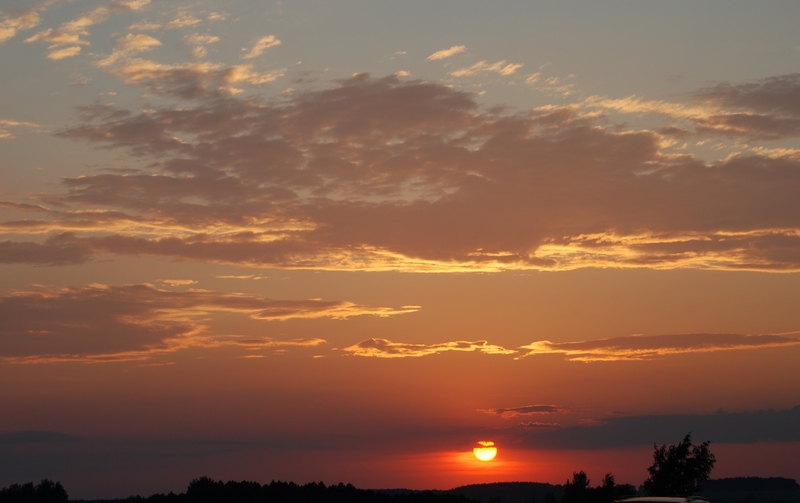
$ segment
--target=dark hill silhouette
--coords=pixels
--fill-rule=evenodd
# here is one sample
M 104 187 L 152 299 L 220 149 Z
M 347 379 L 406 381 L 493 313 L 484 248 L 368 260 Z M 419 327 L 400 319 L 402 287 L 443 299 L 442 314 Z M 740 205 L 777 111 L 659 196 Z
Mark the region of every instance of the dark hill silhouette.
M 778 477 L 771 477 L 767 478 L 757 477 L 735 477 L 733 478 L 725 478 L 710 480 L 703 484 L 703 491 L 747 491 L 751 492 L 756 491 L 800 491 L 800 485 L 793 479 Z
M 778 477 L 763 478 L 759 477 L 736 477 L 711 480 L 704 482 L 701 495 L 715 503 L 729 503 L 747 501 L 756 501 L 760 503 L 773 502 L 800 502 L 800 485 L 793 479 Z
M 536 500 L 540 502 L 557 501 L 562 497 L 564 490 L 563 485 L 554 485 L 547 483 L 525 482 L 502 482 L 486 484 L 476 484 L 458 487 L 445 492 L 458 495 L 485 503 L 493 502 L 500 503 L 524 503 Z
M 277 481 L 262 485 L 256 482 L 215 481 L 206 477 L 191 481 L 185 493 L 154 494 L 148 497 L 134 496 L 124 499 L 102 500 L 68 500 L 67 492 L 60 483 L 44 480 L 39 484 L 14 484 L 0 490 L 0 503 L 152 503 L 533 503 L 562 503 L 566 486 L 532 482 L 512 482 L 466 485 L 447 490 L 426 491 L 403 489 L 387 489 L 377 490 L 359 489 L 349 484 L 325 485 L 321 482 L 298 485 L 294 483 Z M 713 479 L 704 483 L 702 495 L 713 503 L 740 503 L 747 501 L 766 503 L 800 502 L 800 486 L 794 479 L 782 478 L 739 477 L 735 478 Z

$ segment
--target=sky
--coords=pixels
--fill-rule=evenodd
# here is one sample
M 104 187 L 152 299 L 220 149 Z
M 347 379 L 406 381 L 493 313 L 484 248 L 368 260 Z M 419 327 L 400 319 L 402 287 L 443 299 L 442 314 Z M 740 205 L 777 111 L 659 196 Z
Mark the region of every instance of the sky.
M 0 486 L 45 478 L 61 481 L 72 498 L 105 498 L 183 490 L 192 478 L 343 482 L 366 488 L 446 489 L 465 484 L 507 481 L 563 482 L 582 469 L 597 483 L 610 471 L 620 483 L 642 484 L 656 444 L 709 441 L 718 461 L 712 476 L 800 476 L 800 51 L 798 2 L 538 2 L 420 1 L 0 0 L 0 457 Z M 498 457 L 485 463 L 471 454 L 480 441 L 494 441 Z

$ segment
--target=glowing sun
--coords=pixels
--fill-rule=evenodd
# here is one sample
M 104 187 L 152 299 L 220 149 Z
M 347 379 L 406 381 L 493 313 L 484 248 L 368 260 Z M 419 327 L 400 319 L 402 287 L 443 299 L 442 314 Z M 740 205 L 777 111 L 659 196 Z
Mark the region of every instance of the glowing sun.
M 494 446 L 494 442 L 488 441 L 480 441 L 476 442 L 481 446 L 473 449 L 474 454 L 476 458 L 482 461 L 489 461 L 495 458 L 498 449 Z

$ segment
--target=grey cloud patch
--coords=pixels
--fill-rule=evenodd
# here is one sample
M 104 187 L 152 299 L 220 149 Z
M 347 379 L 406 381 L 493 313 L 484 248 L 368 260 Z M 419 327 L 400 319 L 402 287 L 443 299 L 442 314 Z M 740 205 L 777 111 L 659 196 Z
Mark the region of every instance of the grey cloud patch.
M 800 73 L 790 74 L 766 78 L 756 82 L 736 84 L 726 82 L 702 89 L 695 94 L 698 99 L 727 107 L 745 108 L 760 113 L 777 113 L 800 117 Z
M 522 415 L 545 414 L 549 414 L 562 413 L 566 411 L 564 408 L 554 405 L 538 404 L 516 407 L 504 408 L 481 409 L 478 411 L 490 414 L 497 415 L 503 417 L 513 417 Z
M 67 233 L 50 236 L 42 243 L 30 242 L 0 241 L 0 263 L 12 264 L 17 263 L 44 265 L 72 265 L 86 262 L 96 252 L 90 246 L 74 239 L 74 235 Z
M 525 432 L 520 437 L 525 445 L 532 447 L 568 449 L 597 449 L 668 443 L 673 443 L 689 432 L 699 441 L 711 440 L 716 443 L 740 443 L 800 441 L 800 406 L 787 410 L 732 413 L 719 413 L 703 415 L 662 415 L 619 417 L 604 419 L 599 424 L 569 426 L 553 429 L 540 428 L 520 429 Z

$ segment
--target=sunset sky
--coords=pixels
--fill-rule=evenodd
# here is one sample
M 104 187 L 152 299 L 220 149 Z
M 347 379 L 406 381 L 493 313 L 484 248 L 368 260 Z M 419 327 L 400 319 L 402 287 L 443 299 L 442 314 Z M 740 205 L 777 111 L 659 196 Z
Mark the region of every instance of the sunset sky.
M 637 486 L 646 478 L 654 444 L 709 440 L 718 460 L 713 476 L 800 476 L 800 34 L 800 2 L 542 2 L 434 1 L 0 0 L 0 486 L 48 477 L 62 482 L 73 499 L 183 491 L 191 478 L 349 482 L 359 487 L 449 488 L 466 484 L 517 480 L 562 483 L 581 469 L 597 484 L 606 472 Z M 484 463 L 471 454 L 478 441 L 494 441 L 498 457 Z

